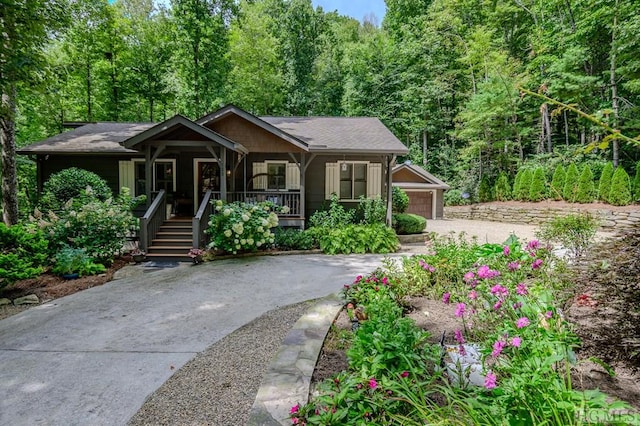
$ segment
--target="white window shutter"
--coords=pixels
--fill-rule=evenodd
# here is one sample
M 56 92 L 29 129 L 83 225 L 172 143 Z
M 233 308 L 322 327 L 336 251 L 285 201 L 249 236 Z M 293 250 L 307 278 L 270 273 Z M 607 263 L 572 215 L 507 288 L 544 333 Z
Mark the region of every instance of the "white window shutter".
M 267 180 L 268 182 L 267 175 L 268 171 L 267 167 L 267 163 L 263 162 L 253 162 L 253 177 L 254 175 L 253 184 L 253 190 L 267 190 Z
M 124 187 L 129 188 L 131 196 L 135 196 L 135 176 L 134 161 L 119 161 L 119 187 L 120 189 Z
M 373 198 L 381 196 L 382 178 L 382 163 L 369 163 L 367 173 L 367 198 Z
M 340 174 L 339 163 L 326 163 L 325 174 L 325 199 L 330 200 L 333 192 L 339 195 Z
M 286 190 L 300 190 L 300 171 L 296 163 L 287 163 L 286 172 Z

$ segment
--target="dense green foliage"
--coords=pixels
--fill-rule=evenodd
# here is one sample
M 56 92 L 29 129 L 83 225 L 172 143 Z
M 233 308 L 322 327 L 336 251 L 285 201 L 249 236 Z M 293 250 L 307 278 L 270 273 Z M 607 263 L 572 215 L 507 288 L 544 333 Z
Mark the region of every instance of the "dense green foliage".
M 633 201 L 636 202 L 640 202 L 640 160 L 636 165 L 636 171 L 633 183 Z
M 274 245 L 277 249 L 284 250 L 309 250 L 315 248 L 315 242 L 311 232 L 303 230 L 290 228 L 276 228 L 274 232 Z
M 44 211 L 52 210 L 55 212 L 62 210 L 64 205 L 72 198 L 76 200 L 80 205 L 94 200 L 104 201 L 111 197 L 112 193 L 105 180 L 94 173 L 83 169 L 72 167 L 53 174 L 49 178 L 44 184 L 43 191 L 40 201 L 39 210 Z
M 541 167 L 537 167 L 533 173 L 528 199 L 530 201 L 537 202 L 542 200 L 546 198 L 546 181 L 544 171 Z
M 309 227 L 332 228 L 341 227 L 355 222 L 355 215 L 353 210 L 348 210 L 340 203 L 336 194 L 332 194 L 331 200 L 329 206 L 326 210 L 318 210 L 312 214 L 309 220 Z
M 493 200 L 491 184 L 487 176 L 483 176 L 480 182 L 478 190 L 478 202 L 489 202 Z
M 622 206 L 630 204 L 631 200 L 632 200 L 630 182 L 629 177 L 626 171 L 622 167 L 618 167 L 613 174 L 609 196 L 609 203 L 613 205 Z
M 361 196 L 355 215 L 355 220 L 363 224 L 384 224 L 386 220 L 387 203 L 380 197 L 368 198 Z
M 579 203 L 590 203 L 594 201 L 596 194 L 592 171 L 588 164 L 584 166 L 579 178 L 575 201 Z
M 559 163 L 554 172 L 552 179 L 550 191 L 551 193 L 551 197 L 555 200 L 562 200 L 563 196 L 563 191 L 566 178 L 566 173 L 565 168 Z
M 327 254 L 376 253 L 392 253 L 396 251 L 399 245 L 399 241 L 393 229 L 383 224 L 363 225 L 350 224 L 338 228 L 316 227 L 308 229 L 318 242 L 321 250 Z
M 578 170 L 575 164 L 576 163 L 572 163 L 567 170 L 565 178 L 565 183 L 563 189 L 563 199 L 568 202 L 574 202 L 576 198 L 578 186 Z
M 0 222 L 0 288 L 10 284 L 17 280 L 31 278 L 38 275 L 43 272 L 43 266 L 48 263 L 49 253 L 49 243 L 41 231 L 34 227 L 19 224 L 8 227 Z
M 423 217 L 418 215 L 413 214 L 401 213 L 397 213 L 393 215 L 393 227 L 397 234 L 401 235 L 418 234 L 425 230 L 427 220 Z
M 93 261 L 84 248 L 74 248 L 66 246 L 61 249 L 56 253 L 52 270 L 53 274 L 64 275 L 78 274 L 78 276 L 94 275 L 96 274 L 103 273 L 107 270 L 104 265 L 95 263 Z
M 522 173 L 519 180 L 517 193 L 514 198 L 521 201 L 528 201 L 530 196 L 531 188 L 533 181 L 533 174 L 532 170 L 527 168 Z
M 576 257 L 585 254 L 588 248 L 593 242 L 599 223 L 597 219 L 589 214 L 587 213 L 577 215 L 573 214 L 557 217 L 541 225 L 540 229 L 536 234 L 537 237 L 545 241 L 559 243 Z
M 393 185 L 392 190 L 392 211 L 395 213 L 405 213 L 409 205 L 409 198 L 407 194 L 403 189 Z
M 610 162 L 608 162 L 603 169 L 601 173 L 600 178 L 598 182 L 598 199 L 604 202 L 608 202 L 609 195 L 611 186 L 611 181 L 613 176 L 614 170 L 613 164 Z
M 496 182 L 494 189 L 495 199 L 498 201 L 507 201 L 511 199 L 512 191 L 507 175 L 505 173 L 501 173 Z

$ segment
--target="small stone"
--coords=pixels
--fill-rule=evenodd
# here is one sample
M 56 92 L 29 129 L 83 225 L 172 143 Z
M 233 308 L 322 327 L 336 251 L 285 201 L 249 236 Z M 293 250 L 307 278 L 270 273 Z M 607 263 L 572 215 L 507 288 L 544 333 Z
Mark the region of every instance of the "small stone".
M 10 300 L 6 298 L 0 298 L 0 306 L 10 305 L 12 303 L 11 300 Z
M 40 302 L 38 298 L 35 294 L 32 294 L 16 299 L 13 302 L 15 306 L 33 304 L 39 304 Z

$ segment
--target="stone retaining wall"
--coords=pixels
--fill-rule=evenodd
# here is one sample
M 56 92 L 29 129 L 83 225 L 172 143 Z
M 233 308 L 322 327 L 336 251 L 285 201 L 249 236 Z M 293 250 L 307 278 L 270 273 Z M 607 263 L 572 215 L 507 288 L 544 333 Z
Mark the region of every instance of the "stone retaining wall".
M 527 207 L 518 207 L 477 204 L 466 206 L 445 206 L 444 211 L 444 217 L 448 219 L 465 219 L 494 221 L 537 225 L 558 216 L 588 212 L 600 218 L 601 226 L 604 230 L 622 229 L 640 226 L 640 208 L 632 210 L 620 211 L 601 209 L 591 209 L 576 207 L 558 209 L 558 208 L 531 205 Z

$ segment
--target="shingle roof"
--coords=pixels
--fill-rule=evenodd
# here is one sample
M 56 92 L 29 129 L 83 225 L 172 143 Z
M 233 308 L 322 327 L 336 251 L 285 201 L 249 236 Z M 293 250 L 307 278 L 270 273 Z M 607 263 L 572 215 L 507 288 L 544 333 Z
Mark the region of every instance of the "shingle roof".
M 56 135 L 18 150 L 18 154 L 41 154 L 106 153 L 115 153 L 119 154 L 136 152 L 136 151 L 124 148 L 120 143 L 153 126 L 153 123 L 126 123 L 99 122 L 90 123 L 72 130 Z
M 323 152 L 358 153 L 362 152 L 402 154 L 407 154 L 408 150 L 379 119 L 370 117 L 259 117 L 264 121 L 308 144 L 310 152 Z
M 399 171 L 405 169 L 423 179 L 424 183 L 410 182 L 400 182 L 396 180 L 393 181 L 394 185 L 403 187 L 416 189 L 421 188 L 440 189 L 449 190 L 450 186 L 430 173 L 420 166 L 411 164 L 404 163 L 395 166 L 392 170 L 392 179 L 394 174 Z

